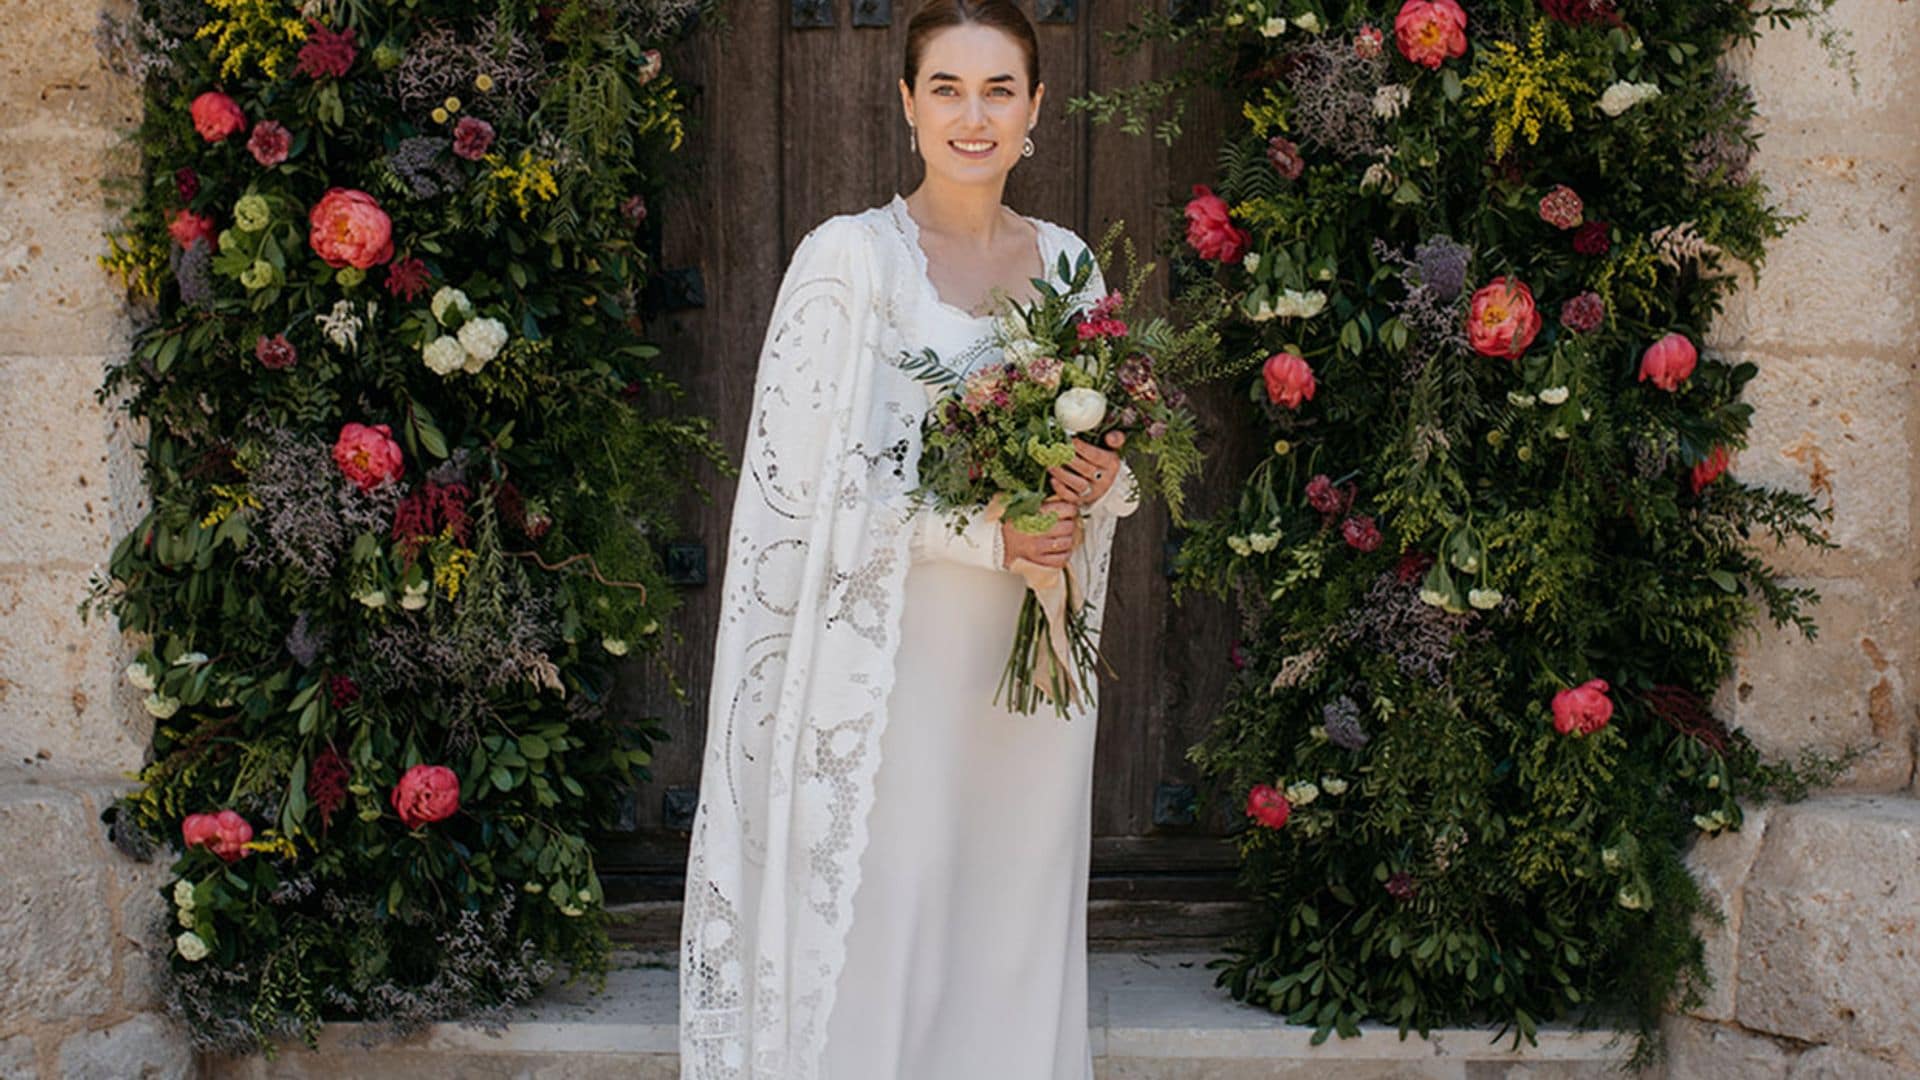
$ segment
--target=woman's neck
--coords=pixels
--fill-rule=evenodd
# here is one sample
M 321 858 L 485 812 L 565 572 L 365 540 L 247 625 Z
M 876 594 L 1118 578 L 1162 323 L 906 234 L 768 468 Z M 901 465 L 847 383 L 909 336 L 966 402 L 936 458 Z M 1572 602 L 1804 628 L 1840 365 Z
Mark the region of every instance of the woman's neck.
M 933 231 L 947 239 L 984 250 L 991 250 L 1009 224 L 1002 202 L 1005 181 L 992 185 L 961 185 L 945 182 L 930 174 L 913 193 L 904 198 L 922 232 Z

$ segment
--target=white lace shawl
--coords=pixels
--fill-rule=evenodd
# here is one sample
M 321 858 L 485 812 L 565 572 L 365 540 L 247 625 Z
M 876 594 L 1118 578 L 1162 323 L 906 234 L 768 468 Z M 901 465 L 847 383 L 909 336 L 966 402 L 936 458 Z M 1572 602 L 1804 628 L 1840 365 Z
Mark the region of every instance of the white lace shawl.
M 844 958 L 901 624 L 899 607 L 918 523 L 908 511 L 929 394 L 893 363 L 914 345 L 910 325 L 928 279 L 911 220 L 896 206 L 830 219 L 802 240 L 782 283 L 762 350 L 729 538 L 698 807 L 692 833 L 681 934 L 680 1045 L 682 1076 L 694 1080 L 817 1080 L 833 992 Z M 1089 622 L 1097 631 L 1115 515 L 1132 511 L 1131 490 L 1114 511 L 1091 515 L 1085 544 Z M 1049 270 L 1059 251 L 1085 248 L 1069 231 L 1037 221 Z M 1093 700 L 1071 722 L 1094 723 Z M 1061 722 L 1043 709 L 1034 723 Z

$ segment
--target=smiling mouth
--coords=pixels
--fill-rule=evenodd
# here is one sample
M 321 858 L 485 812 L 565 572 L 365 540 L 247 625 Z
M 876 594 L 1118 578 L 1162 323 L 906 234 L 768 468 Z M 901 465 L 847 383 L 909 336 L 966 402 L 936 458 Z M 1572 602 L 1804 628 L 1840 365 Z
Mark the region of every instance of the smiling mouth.
M 997 146 L 997 142 L 985 140 L 950 140 L 948 144 L 961 154 L 968 156 L 983 156 L 991 153 Z

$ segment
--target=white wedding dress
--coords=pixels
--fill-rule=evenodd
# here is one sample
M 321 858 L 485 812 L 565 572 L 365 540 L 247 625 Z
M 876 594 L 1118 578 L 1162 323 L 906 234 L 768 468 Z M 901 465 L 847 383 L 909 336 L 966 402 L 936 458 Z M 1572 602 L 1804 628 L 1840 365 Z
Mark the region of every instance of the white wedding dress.
M 975 512 L 964 529 L 930 508 L 905 514 L 920 421 L 935 394 L 890 365 L 932 347 L 947 365 L 968 371 L 1002 361 L 990 321 L 941 302 L 929 280 L 914 221 L 898 196 L 888 206 L 831 220 L 807 237 L 789 269 L 764 347 L 734 515 L 682 934 L 681 1062 L 687 1080 L 1090 1080 L 1085 928 L 1096 702 L 1086 699 L 1063 721 L 1045 704 L 1033 715 L 1013 715 L 993 704 L 1026 585 L 1003 567 L 999 528 Z M 1089 515 L 1073 568 L 1086 588 L 1088 624 L 1098 636 L 1115 521 L 1138 506 L 1133 476 L 1126 469 Z M 1060 253 L 1075 260 L 1087 245 L 1070 231 L 1036 220 L 1040 255 L 1050 277 Z M 1084 306 L 1105 292 L 1098 278 L 1077 300 Z

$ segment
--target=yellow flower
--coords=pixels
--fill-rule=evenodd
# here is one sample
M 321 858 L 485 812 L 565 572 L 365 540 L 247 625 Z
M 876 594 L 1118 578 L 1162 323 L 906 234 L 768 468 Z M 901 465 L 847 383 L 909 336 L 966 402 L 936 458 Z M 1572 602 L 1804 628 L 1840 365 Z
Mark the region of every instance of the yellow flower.
M 485 92 L 490 91 L 494 85 L 494 81 L 492 77 L 484 72 L 476 76 L 474 80 L 474 84 L 478 90 Z
M 443 105 L 447 112 L 452 113 L 460 111 L 463 103 L 456 97 L 450 96 L 444 100 Z
M 497 183 L 488 192 L 487 214 L 495 213 L 503 188 L 514 201 L 523 220 L 530 211 L 532 198 L 547 202 L 558 195 L 558 186 L 551 170 L 559 163 L 551 158 L 536 158 L 531 150 L 523 149 L 516 161 L 511 163 L 497 155 L 489 155 L 485 160 L 491 167 L 490 178 Z
M 1273 452 L 1279 456 L 1285 456 L 1289 454 L 1292 448 L 1291 444 L 1288 440 L 1282 439 L 1276 441 L 1273 446 Z
M 1562 130 L 1571 130 L 1573 119 L 1568 93 L 1591 93 L 1590 85 L 1573 74 L 1578 58 L 1565 52 L 1550 56 L 1546 52 L 1546 22 L 1537 20 L 1530 29 L 1525 53 L 1508 41 L 1494 41 L 1482 55 L 1477 68 L 1463 83 L 1476 93 L 1465 102 L 1471 108 L 1494 109 L 1493 154 L 1503 159 L 1517 134 L 1524 134 L 1530 144 L 1537 144 L 1545 121 L 1551 121 Z
M 431 114 L 432 119 L 437 123 L 444 124 L 449 118 L 448 112 L 443 108 L 436 107 Z
M 208 7 L 219 14 L 199 28 L 195 35 L 196 40 L 212 39 L 210 57 L 218 63 L 220 77 L 227 78 L 241 75 L 250 62 L 268 79 L 275 79 L 292 53 L 291 46 L 307 37 L 307 26 L 299 19 L 280 17 L 275 10 L 281 6 L 275 0 L 205 0 Z
M 442 589 L 449 600 L 453 599 L 458 595 L 465 577 L 469 571 L 476 554 L 473 550 L 462 548 L 454 548 L 447 556 L 445 560 L 434 567 L 434 584 Z

